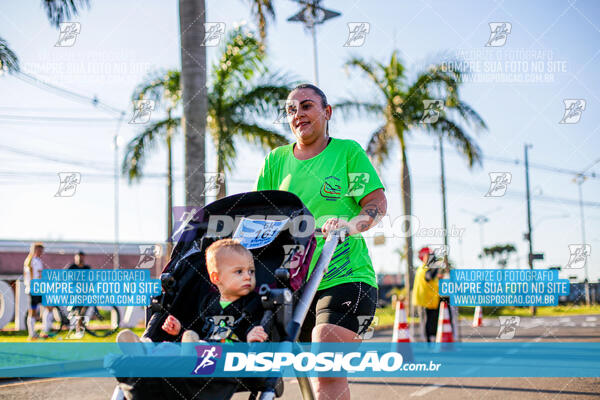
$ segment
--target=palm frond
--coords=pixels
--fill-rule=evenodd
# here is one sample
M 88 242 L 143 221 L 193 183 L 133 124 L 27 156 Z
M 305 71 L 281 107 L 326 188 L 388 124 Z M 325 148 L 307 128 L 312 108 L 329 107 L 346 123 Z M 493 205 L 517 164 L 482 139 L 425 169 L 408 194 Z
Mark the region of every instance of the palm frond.
M 366 152 L 373 163 L 377 166 L 383 166 L 388 159 L 394 138 L 387 124 L 375 130 L 371 136 L 367 145 Z
M 250 124 L 239 122 L 236 126 L 237 133 L 249 142 L 259 146 L 264 150 L 268 151 L 280 146 L 290 143 L 290 139 L 278 132 L 261 126 L 257 124 Z
M 43 5 L 48 19 L 52 25 L 58 28 L 62 22 L 69 21 L 73 16 L 77 16 L 81 8 L 89 8 L 89 0 L 43 0 Z
M 213 65 L 213 90 L 217 93 L 217 97 L 221 97 L 227 88 L 234 86 L 238 88 L 243 88 L 243 83 L 249 80 L 256 75 L 265 72 L 264 61 L 265 56 L 264 45 L 259 42 L 253 35 L 246 33 L 240 28 L 230 32 L 223 46 L 221 56 L 217 62 Z
M 267 20 L 272 20 L 270 21 L 275 22 L 275 11 L 272 0 L 249 0 L 252 15 L 253 15 L 256 20 L 261 40 L 264 43 L 266 39 L 267 24 Z
M 469 167 L 473 167 L 475 165 L 481 165 L 482 154 L 480 149 L 472 138 L 458 125 L 453 121 L 447 118 L 446 115 L 440 114 L 438 119 L 435 123 L 423 125 L 427 132 L 437 135 L 442 135 L 448 139 L 457 149 L 467 157 Z
M 352 116 L 365 117 L 372 117 L 376 118 L 383 117 L 385 111 L 383 106 L 376 103 L 372 103 L 362 102 L 355 100 L 343 100 L 340 102 L 332 105 L 333 111 L 339 111 L 343 116 L 348 117 Z
M 383 81 L 377 76 L 376 67 L 372 64 L 359 57 L 353 57 L 347 61 L 344 65 L 348 67 L 354 67 L 359 69 L 363 71 L 376 85 L 385 96 L 387 92 L 386 87 Z
M 0 75 L 4 71 L 11 73 L 17 72 L 20 70 L 18 57 L 9 47 L 7 43 L 4 39 L 0 38 Z
M 459 101 L 455 108 L 460 115 L 466 122 L 471 124 L 478 130 L 483 130 L 487 129 L 487 125 L 480 115 L 469 105 L 463 101 Z
M 157 139 L 165 136 L 169 127 L 175 128 L 181 125 L 181 118 L 172 118 L 159 121 L 152 124 L 128 143 L 126 147 L 124 159 L 122 165 L 122 173 L 127 176 L 129 183 L 135 180 L 140 180 L 143 174 L 143 167 L 149 152 L 153 149 L 156 144 Z
M 243 113 L 249 116 L 262 115 L 271 115 L 275 116 L 280 106 L 279 102 L 285 100 L 291 89 L 291 85 L 287 85 L 282 82 L 278 82 L 278 79 L 265 79 L 265 83 L 250 86 L 247 90 L 232 99 L 233 101 L 226 106 L 226 112 L 231 113 Z
M 171 102 L 170 106 L 174 107 L 180 103 L 181 99 L 181 73 L 177 70 L 170 70 L 168 71 L 159 71 L 152 74 L 143 82 L 136 87 L 132 95 L 132 100 L 145 99 L 154 101 L 158 104 L 162 104 L 166 101 Z

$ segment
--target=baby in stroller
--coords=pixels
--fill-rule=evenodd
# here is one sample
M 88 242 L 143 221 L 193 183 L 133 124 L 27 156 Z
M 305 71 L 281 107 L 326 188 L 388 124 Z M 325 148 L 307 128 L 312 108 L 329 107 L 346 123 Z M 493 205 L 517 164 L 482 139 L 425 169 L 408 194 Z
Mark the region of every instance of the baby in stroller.
M 172 336 L 172 341 L 195 342 L 218 339 L 230 341 L 255 342 L 263 342 L 268 339 L 268 335 L 260 324 L 263 314 L 260 296 L 254 290 L 256 284 L 254 260 L 252 254 L 236 240 L 230 239 L 221 239 L 210 245 L 206 251 L 206 265 L 211 283 L 217 287 L 219 293 L 211 293 L 204 297 L 198 307 L 198 317 L 182 333 L 182 324 L 175 316 L 169 315 L 165 320 L 161 328 L 168 334 Z M 150 340 L 145 338 L 141 339 L 129 329 L 120 332 L 117 338 L 117 343 L 134 343 Z M 121 347 L 128 352 L 136 348 L 128 346 Z M 217 317 L 225 317 L 216 322 Z

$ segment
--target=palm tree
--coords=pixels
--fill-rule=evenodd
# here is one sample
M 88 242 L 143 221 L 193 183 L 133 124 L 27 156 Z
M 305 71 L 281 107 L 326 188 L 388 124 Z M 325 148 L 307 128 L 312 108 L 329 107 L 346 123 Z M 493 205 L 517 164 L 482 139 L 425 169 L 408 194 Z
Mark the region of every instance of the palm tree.
M 265 43 L 266 38 L 267 24 L 267 19 L 275 20 L 275 12 L 272 0 L 249 0 L 251 12 L 254 18 L 257 25 L 262 43 Z
M 496 245 L 489 247 L 483 248 L 483 252 L 485 256 L 489 256 L 493 259 L 498 259 L 498 266 L 502 268 L 506 268 L 507 263 L 511 253 L 516 253 L 516 247 L 512 244 L 509 243 L 504 245 Z
M 185 203 L 189 206 L 194 205 L 203 206 L 205 202 L 204 192 L 205 180 L 205 136 L 207 109 L 206 88 L 207 75 L 206 70 L 207 62 L 206 58 L 205 35 L 206 9 L 204 0 L 179 0 L 180 37 L 181 49 L 181 76 L 184 124 L 182 124 L 185 144 Z
M 153 122 L 142 132 L 131 140 L 127 147 L 122 169 L 127 176 L 130 184 L 135 180 L 140 180 L 142 176 L 142 170 L 147 150 L 154 142 L 157 137 L 164 137 L 167 149 L 167 237 L 171 239 L 173 226 L 172 181 L 172 136 L 181 124 L 181 118 L 173 115 L 176 109 L 181 104 L 181 75 L 179 71 L 169 71 L 139 85 L 132 96 L 134 100 L 152 100 L 166 109 L 166 118 L 157 122 Z M 167 255 L 171 250 L 171 241 L 167 240 Z
M 283 83 L 285 76 L 269 75 L 265 63 L 264 46 L 251 35 L 242 33 L 240 28 L 229 34 L 220 59 L 212 66 L 211 83 L 208 96 L 208 125 L 217 153 L 217 173 L 222 177 L 233 168 L 236 155 L 235 138 L 241 138 L 260 145 L 265 149 L 271 149 L 288 142 L 285 136 L 256 120 L 261 117 L 273 117 L 278 107 L 278 100 L 286 97 L 291 86 Z M 134 92 L 133 99 L 154 100 L 158 105 L 162 105 L 166 111 L 166 118 L 153 122 L 129 142 L 126 149 L 122 167 L 123 174 L 127 175 L 129 182 L 138 181 L 143 177 L 143 167 L 149 151 L 159 138 L 164 138 L 167 146 L 168 238 L 172 237 L 172 172 L 171 141 L 173 136 L 182 126 L 182 118 L 176 115 L 182 103 L 182 84 L 180 72 L 172 70 L 154 77 L 141 84 Z M 224 178 L 218 192 L 217 199 L 226 195 L 226 184 Z M 258 74 L 264 78 L 257 79 Z
M 379 99 L 373 102 L 366 101 L 344 100 L 334 107 L 348 115 L 364 115 L 374 117 L 384 122 L 372 134 L 366 149 L 375 165 L 383 165 L 389 158 L 391 146 L 396 140 L 399 144 L 402 166 L 400 172 L 401 190 L 404 214 L 409 217 L 412 211 L 411 202 L 411 186 L 407 152 L 407 136 L 417 127 L 431 134 L 444 136 L 451 142 L 466 156 L 470 167 L 481 162 L 481 154 L 479 148 L 458 121 L 465 122 L 477 131 L 487 129 L 483 119 L 467 104 L 459 98 L 459 87 L 465 71 L 449 66 L 454 64 L 432 65 L 427 70 L 419 72 L 413 82 L 408 82 L 403 64 L 400 59 L 397 51 L 393 51 L 388 64 L 375 61 L 369 62 L 355 56 L 346 62 L 346 67 L 356 68 L 363 72 L 376 87 Z M 410 290 L 414 277 L 412 236 L 406 235 L 406 245 L 408 272 L 405 279 L 405 286 Z M 430 109 L 425 110 L 425 104 L 442 98 L 444 107 L 436 118 L 426 118 Z M 410 220 L 406 220 L 406 229 L 410 232 Z M 408 295 L 409 307 L 411 299 Z
M 284 75 L 268 75 L 265 63 L 265 48 L 254 36 L 243 34 L 240 28 L 229 34 L 225 49 L 219 61 L 213 65 L 211 76 L 213 80 L 208 93 L 209 113 L 207 121 L 217 152 L 217 165 L 216 172 L 222 177 L 226 171 L 232 170 L 236 152 L 234 139 L 238 137 L 261 146 L 266 150 L 288 143 L 288 139 L 270 126 L 264 126 L 257 121 L 256 116 L 272 116 L 276 114 L 279 100 L 286 98 L 291 88 Z M 218 198 L 224 197 L 226 192 L 226 183 L 224 179 L 219 186 Z
M 54 27 L 59 27 L 60 23 L 65 21 L 78 14 L 80 9 L 85 7 L 89 7 L 89 0 L 44 0 L 42 3 L 47 15 L 49 21 Z M 0 37 L 0 75 L 4 70 L 10 73 L 19 72 L 19 61 L 14 51 L 9 48 L 6 40 Z

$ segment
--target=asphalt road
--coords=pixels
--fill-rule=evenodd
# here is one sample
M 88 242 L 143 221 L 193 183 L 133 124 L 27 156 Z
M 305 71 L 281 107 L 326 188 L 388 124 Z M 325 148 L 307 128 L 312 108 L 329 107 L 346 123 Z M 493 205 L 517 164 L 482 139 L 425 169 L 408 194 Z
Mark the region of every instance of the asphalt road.
M 387 400 L 403 398 L 442 399 L 446 400 L 459 399 L 516 399 L 520 400 L 539 399 L 593 399 L 600 398 L 600 378 L 355 378 L 350 380 L 352 399 Z M 24 380 L 5 381 L 0 387 L 0 400 L 43 399 L 76 400 L 109 400 L 116 381 L 111 378 L 58 378 L 56 379 Z M 522 342 L 532 342 L 567 341 L 571 342 L 586 341 L 600 342 L 600 316 L 574 316 L 564 317 L 522 318 L 516 327 L 514 337 L 510 340 Z M 483 327 L 471 328 L 466 321 L 461 325 L 461 333 L 463 341 L 499 341 L 500 323 L 498 319 L 485 319 Z M 297 382 L 291 378 L 286 378 L 283 399 L 289 400 L 302 399 Z M 391 341 L 392 330 L 377 331 L 371 340 L 384 342 Z M 233 396 L 235 400 L 247 399 L 248 393 L 240 393 Z

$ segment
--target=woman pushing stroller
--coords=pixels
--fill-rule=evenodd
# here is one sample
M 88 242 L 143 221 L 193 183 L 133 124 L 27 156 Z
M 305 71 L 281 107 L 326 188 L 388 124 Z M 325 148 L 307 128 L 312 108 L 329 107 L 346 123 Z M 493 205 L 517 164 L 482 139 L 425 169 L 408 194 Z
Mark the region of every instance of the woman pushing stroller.
M 346 228 L 350 236 L 342 243 L 338 245 L 304 322 L 300 336 L 300 342 L 360 342 L 360 334 L 370 323 L 374 315 L 377 302 L 377 286 L 376 277 L 362 233 L 376 224 L 387 211 L 387 203 L 381 181 L 365 152 L 358 143 L 352 140 L 333 138 L 329 137 L 328 122 L 332 115 L 332 109 L 324 93 L 315 85 L 304 84 L 296 87 L 288 96 L 285 109 L 290 127 L 296 138 L 296 142 L 271 151 L 266 158 L 256 184 L 256 190 L 282 190 L 291 192 L 298 196 L 313 215 L 325 236 L 336 229 Z M 351 399 L 346 378 L 318 377 L 316 386 L 318 399 Z M 309 273 L 314 267 L 325 242 L 324 238 L 319 238 Z

